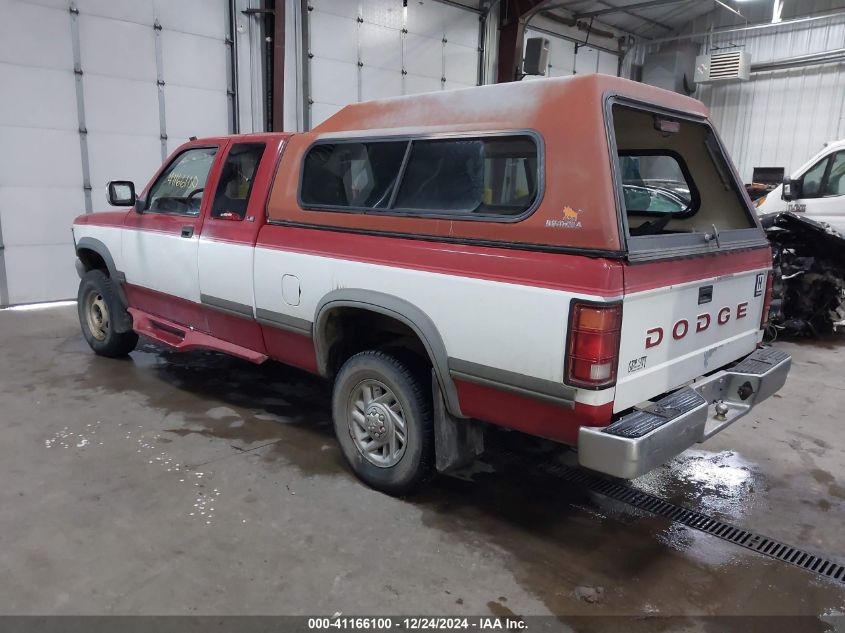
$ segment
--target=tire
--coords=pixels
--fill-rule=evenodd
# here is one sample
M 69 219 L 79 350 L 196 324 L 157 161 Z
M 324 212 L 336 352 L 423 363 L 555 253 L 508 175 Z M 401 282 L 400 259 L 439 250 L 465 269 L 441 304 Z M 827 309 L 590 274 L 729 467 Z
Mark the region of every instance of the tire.
M 352 356 L 341 368 L 334 382 L 332 405 L 335 433 L 344 456 L 354 472 L 363 482 L 375 489 L 391 495 L 405 495 L 420 487 L 435 475 L 435 465 L 432 402 L 428 376 L 423 372 L 415 372 L 412 364 L 381 351 L 365 351 Z M 366 402 L 368 388 L 371 399 Z
M 112 326 L 110 316 L 126 310 L 111 280 L 102 270 L 91 270 L 84 275 L 80 282 L 77 301 L 79 321 L 83 335 L 92 350 L 99 355 L 113 358 L 124 357 L 136 348 L 138 336 L 134 331 L 116 332 Z

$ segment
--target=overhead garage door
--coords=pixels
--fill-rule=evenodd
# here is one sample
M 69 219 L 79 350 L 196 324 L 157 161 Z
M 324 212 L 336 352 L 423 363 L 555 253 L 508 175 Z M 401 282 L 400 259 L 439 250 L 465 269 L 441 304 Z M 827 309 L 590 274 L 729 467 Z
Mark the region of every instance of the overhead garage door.
M 479 61 L 479 12 L 431 0 L 413 0 L 404 10 L 401 2 L 390 0 L 312 0 L 307 18 L 307 31 L 309 89 L 306 95 L 311 128 L 350 103 L 401 95 L 473 86 L 477 85 Z
M 559 37 L 545 31 L 537 31 L 528 27 L 525 33 L 525 39 L 533 37 L 542 37 L 548 39 L 550 45 L 548 66 L 545 77 L 560 77 L 575 74 L 601 73 L 618 76 L 618 55 L 591 47 L 578 44 L 576 54 L 576 43 L 570 40 Z
M 181 0 L 177 2 L 151 0 L 0 0 L 0 151 L 0 304 L 15 304 L 75 297 L 77 281 L 70 232 L 71 219 L 87 210 L 106 210 L 105 185 L 110 179 L 132 179 L 141 187 L 162 161 L 162 156 L 192 135 L 226 134 L 229 130 L 227 57 L 228 7 L 226 0 Z

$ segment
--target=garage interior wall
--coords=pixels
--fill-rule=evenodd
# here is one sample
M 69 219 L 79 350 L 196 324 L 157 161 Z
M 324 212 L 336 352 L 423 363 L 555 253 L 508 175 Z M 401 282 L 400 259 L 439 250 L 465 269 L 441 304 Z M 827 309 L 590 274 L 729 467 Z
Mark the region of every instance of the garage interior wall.
M 610 52 L 618 49 L 618 43 L 613 40 L 600 37 L 593 34 L 589 37 L 589 42 L 596 43 L 593 47 L 582 43 L 588 37 L 586 33 L 571 29 L 572 33 L 569 37 L 551 30 L 565 28 L 551 23 L 539 15 L 526 27 L 524 39 L 526 47 L 528 38 L 541 37 L 549 39 L 549 62 L 544 76 L 525 76 L 522 80 L 540 79 L 546 77 L 563 77 L 575 74 L 600 73 L 615 76 L 619 74 L 619 65 L 620 53 Z
M 840 62 L 753 72 L 750 81 L 700 86 L 695 95 L 710 108 L 715 125 L 726 140 L 729 151 L 745 182 L 751 182 L 754 167 L 784 167 L 788 175 L 821 149 L 824 142 L 845 138 L 845 62 Z M 710 50 L 739 43 L 751 54 L 752 65 L 845 47 L 845 15 L 836 18 L 741 34 L 737 43 L 737 35 L 714 36 Z
M 106 210 L 106 183 L 113 179 L 132 179 L 141 190 L 166 155 L 189 137 L 229 133 L 233 125 L 230 95 L 229 1 L 223 0 L 0 0 L 0 83 L 4 97 L 0 101 L 0 289 L 0 306 L 75 297 L 77 282 L 70 229 L 73 218 L 83 212 Z M 241 110 L 241 124 L 249 123 L 250 103 Z M 248 20 L 239 29 L 243 37 L 250 36 Z
M 546 70 L 545 77 L 559 77 L 596 72 L 616 76 L 618 72 L 618 55 L 584 45 L 578 45 L 573 41 L 559 37 L 544 31 L 538 31 L 529 27 L 525 33 L 525 40 L 534 37 L 543 37 L 549 40 L 549 62 Z M 542 76 L 527 76 L 523 79 L 534 79 L 543 78 Z
M 479 78 L 480 11 L 431 0 L 415 0 L 403 9 L 402 3 L 394 0 L 309 0 L 301 11 L 304 15 L 305 39 L 302 45 L 306 51 L 303 129 L 311 129 L 349 103 L 417 93 L 476 86 Z
M 845 15 L 823 18 L 819 16 L 845 9 L 844 0 L 809 0 L 784 3 L 783 24 L 772 25 L 771 3 L 741 5 L 741 10 L 751 24 L 770 24 L 765 28 L 730 32 L 693 38 L 700 46 L 700 54 L 739 47 L 751 54 L 752 73 L 750 80 L 697 85 L 692 96 L 703 101 L 710 109 L 713 120 L 745 182 L 751 182 L 754 167 L 783 167 L 788 175 L 821 149 L 825 142 L 845 137 L 845 61 L 821 64 L 803 65 L 767 70 L 754 67 L 803 55 L 839 50 L 845 48 Z M 705 33 L 737 25 L 736 18 L 729 12 L 715 10 L 691 23 L 685 30 L 690 33 Z M 639 47 L 627 58 L 639 64 L 651 53 L 672 45 L 671 41 Z M 819 15 L 811 21 L 788 23 L 790 19 Z

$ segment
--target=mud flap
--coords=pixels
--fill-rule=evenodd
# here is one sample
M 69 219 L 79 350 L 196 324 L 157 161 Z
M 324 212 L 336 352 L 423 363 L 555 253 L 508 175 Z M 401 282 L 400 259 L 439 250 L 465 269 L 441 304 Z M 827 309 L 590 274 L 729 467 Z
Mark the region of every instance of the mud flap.
M 432 371 L 432 383 L 436 468 L 438 472 L 448 472 L 468 466 L 483 452 L 484 445 L 483 438 L 483 429 L 479 423 L 469 419 L 458 419 L 451 415 L 447 410 L 439 384 L 434 371 Z
M 131 315 L 124 309 L 114 316 L 114 330 L 119 333 L 125 333 L 133 330 L 133 323 Z

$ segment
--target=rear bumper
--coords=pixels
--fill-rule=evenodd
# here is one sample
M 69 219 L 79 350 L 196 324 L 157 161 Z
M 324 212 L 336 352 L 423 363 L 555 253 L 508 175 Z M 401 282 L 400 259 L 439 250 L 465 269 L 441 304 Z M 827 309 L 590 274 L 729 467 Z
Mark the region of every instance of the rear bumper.
M 645 406 L 639 407 L 619 420 L 604 428 L 580 427 L 578 444 L 579 462 L 582 466 L 620 478 L 633 479 L 664 463 L 696 443 L 703 442 L 745 415 L 755 406 L 778 391 L 785 383 L 791 364 L 791 356 L 772 347 L 757 350 L 731 368 L 700 379 Z

